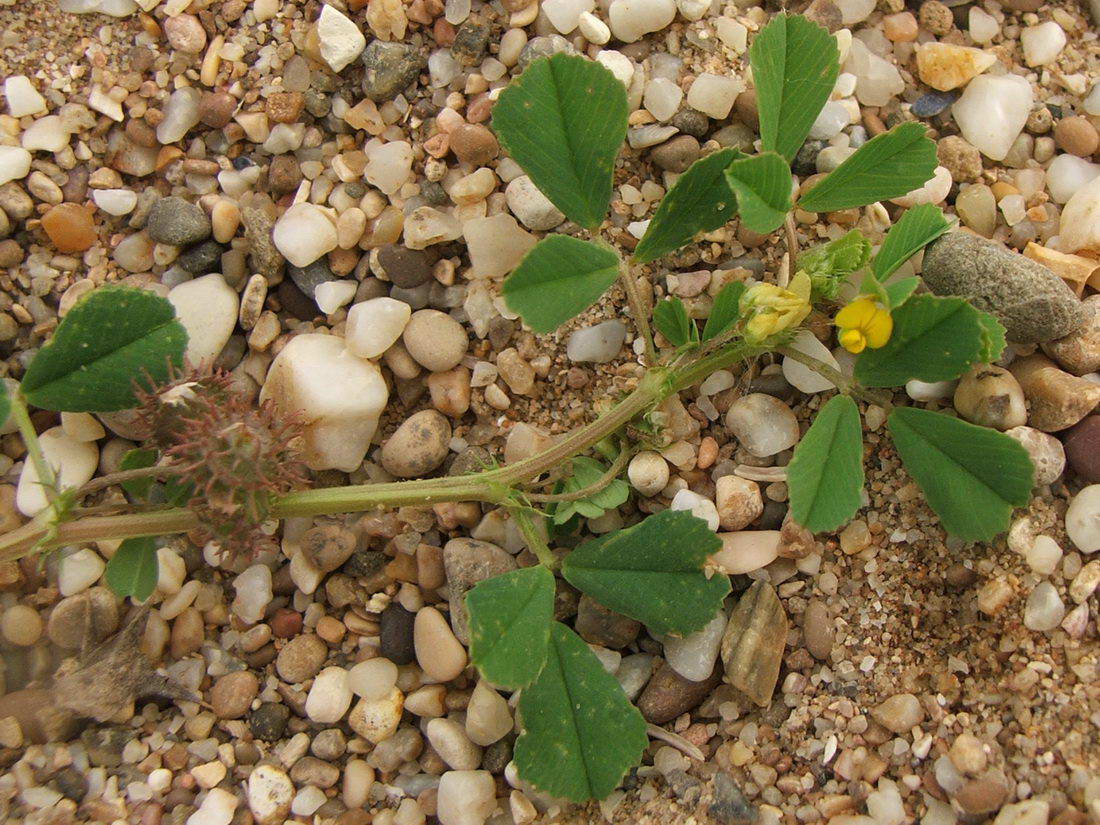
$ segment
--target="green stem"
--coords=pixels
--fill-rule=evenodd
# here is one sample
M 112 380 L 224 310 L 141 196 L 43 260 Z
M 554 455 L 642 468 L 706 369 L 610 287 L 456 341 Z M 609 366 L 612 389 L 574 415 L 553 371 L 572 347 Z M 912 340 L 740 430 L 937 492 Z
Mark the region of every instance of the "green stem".
M 621 472 L 635 451 L 625 446 L 609 468 L 597 481 L 583 488 L 569 493 L 549 494 L 528 493 L 524 496 L 531 501 L 539 503 L 561 503 L 581 500 L 599 492 L 610 484 Z
M 844 394 L 851 395 L 889 410 L 892 406 L 891 399 L 884 394 L 865 389 L 857 382 L 821 360 L 788 346 L 778 347 L 777 352 L 796 361 L 813 370 L 825 379 L 830 381 Z
M 55 474 L 45 455 L 36 431 L 30 418 L 28 409 L 21 393 L 15 393 L 10 397 L 11 409 L 11 416 L 17 426 L 27 451 L 30 460 L 35 469 L 38 479 L 38 483 L 43 487 L 48 501 L 52 504 L 57 498 L 59 492 Z
M 657 364 L 658 360 L 652 332 L 649 321 L 650 309 L 649 303 L 642 295 L 634 275 L 628 262 L 620 263 L 619 280 L 627 299 L 629 308 L 639 334 L 642 337 L 645 349 L 645 362 L 647 366 L 652 367 Z
M 558 561 L 536 527 L 528 511 L 520 507 L 510 507 L 509 512 L 516 522 L 530 550 L 536 555 L 540 564 L 551 570 L 556 569 Z

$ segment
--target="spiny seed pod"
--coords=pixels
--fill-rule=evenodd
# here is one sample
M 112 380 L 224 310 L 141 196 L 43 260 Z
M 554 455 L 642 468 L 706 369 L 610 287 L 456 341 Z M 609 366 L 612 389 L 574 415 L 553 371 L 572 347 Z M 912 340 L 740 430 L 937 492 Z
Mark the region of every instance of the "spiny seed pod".
M 260 525 L 269 517 L 272 499 L 306 484 L 306 468 L 299 458 L 300 424 L 278 413 L 270 403 L 256 405 L 251 399 L 232 389 L 230 376 L 222 373 L 199 377 L 183 377 L 142 397 L 142 412 L 152 431 L 152 443 L 162 452 L 164 460 L 181 471 L 181 479 L 190 484 L 193 492 L 187 505 L 198 514 L 205 530 L 229 552 L 255 548 L 258 542 L 267 540 L 259 532 Z

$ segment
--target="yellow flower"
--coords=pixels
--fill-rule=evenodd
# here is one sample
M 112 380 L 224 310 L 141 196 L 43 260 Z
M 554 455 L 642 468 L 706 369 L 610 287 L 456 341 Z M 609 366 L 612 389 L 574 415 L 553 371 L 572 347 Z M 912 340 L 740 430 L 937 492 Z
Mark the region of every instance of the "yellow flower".
M 752 343 L 758 343 L 780 332 L 795 327 L 801 323 L 811 310 L 810 298 L 811 284 L 809 276 L 800 270 L 786 289 L 767 283 L 759 283 L 747 290 L 741 301 L 741 312 L 747 318 L 744 331 L 745 339 Z
M 837 314 L 834 322 L 840 330 L 838 338 L 842 346 L 850 352 L 858 354 L 868 347 L 876 349 L 885 345 L 891 336 L 893 329 L 893 321 L 889 310 L 873 296 L 864 295 L 857 298 L 850 303 Z

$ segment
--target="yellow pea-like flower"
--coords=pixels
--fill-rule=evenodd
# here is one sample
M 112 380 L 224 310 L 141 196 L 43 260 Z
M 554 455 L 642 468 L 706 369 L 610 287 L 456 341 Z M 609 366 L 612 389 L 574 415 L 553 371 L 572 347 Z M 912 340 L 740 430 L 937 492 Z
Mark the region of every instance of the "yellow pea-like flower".
M 868 347 L 875 349 L 882 347 L 888 342 L 893 330 L 893 319 L 888 309 L 873 296 L 864 295 L 857 298 L 850 303 L 837 314 L 834 322 L 840 330 L 838 338 L 842 346 L 851 353 L 858 354 Z
M 742 314 L 748 318 L 745 324 L 745 338 L 751 342 L 758 343 L 780 332 L 798 326 L 810 312 L 810 279 L 804 272 L 798 272 L 787 289 L 768 283 L 758 283 L 747 291 L 741 301 Z

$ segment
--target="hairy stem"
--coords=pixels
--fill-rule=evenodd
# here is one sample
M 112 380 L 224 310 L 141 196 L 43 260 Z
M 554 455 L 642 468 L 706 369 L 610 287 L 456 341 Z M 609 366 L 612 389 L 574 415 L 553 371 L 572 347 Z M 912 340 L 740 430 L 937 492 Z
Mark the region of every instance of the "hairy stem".
M 651 308 L 638 287 L 637 280 L 628 263 L 624 262 L 620 264 L 619 280 L 627 299 L 629 308 L 639 334 L 642 338 L 645 348 L 645 360 L 646 366 L 652 367 L 657 364 L 657 356 L 652 332 L 649 321 Z
M 25 402 L 20 393 L 13 393 L 10 399 L 11 409 L 11 416 L 17 426 L 37 476 L 39 485 L 43 488 L 48 501 L 52 504 L 56 499 L 59 491 L 55 474 L 45 455 L 36 431 L 30 418 L 28 409 Z
M 635 452 L 631 449 L 624 447 L 606 472 L 595 482 L 583 488 L 569 493 L 549 494 L 527 493 L 525 497 L 532 502 L 541 503 L 553 503 L 578 501 L 599 492 L 610 484 L 622 471 Z
M 528 511 L 520 507 L 510 507 L 509 512 L 516 522 L 530 550 L 536 555 L 540 564 L 551 570 L 556 569 L 558 563 L 556 558 L 539 531 L 535 525 L 531 515 Z
M 157 479 L 182 474 L 182 470 L 171 466 L 153 466 L 119 471 L 110 474 L 94 478 L 80 488 L 77 496 L 83 496 L 117 485 L 122 485 L 128 482 L 149 479 Z

